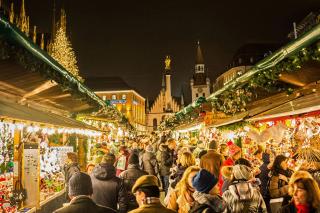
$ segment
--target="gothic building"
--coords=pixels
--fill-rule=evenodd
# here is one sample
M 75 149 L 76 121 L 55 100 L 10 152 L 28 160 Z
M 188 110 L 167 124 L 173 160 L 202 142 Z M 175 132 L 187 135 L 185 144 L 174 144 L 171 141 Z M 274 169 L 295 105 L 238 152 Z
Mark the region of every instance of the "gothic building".
M 203 57 L 199 42 L 198 41 L 197 46 L 196 57 L 194 74 L 190 81 L 191 92 L 192 102 L 196 100 L 198 98 L 202 96 L 207 98 L 210 94 L 210 80 L 205 71 L 205 66 Z
M 165 60 L 165 67 L 164 72 L 162 78 L 162 88 L 159 95 L 157 97 L 153 103 L 150 109 L 149 108 L 148 104 L 147 107 L 147 120 L 146 118 L 148 130 L 151 131 L 156 130 L 159 124 L 167 117 L 180 110 L 181 107 L 179 105 L 177 100 L 172 96 L 171 89 L 171 78 L 172 72 L 170 64 L 171 60 L 168 55 Z M 183 105 L 183 98 L 181 98 L 181 102 Z

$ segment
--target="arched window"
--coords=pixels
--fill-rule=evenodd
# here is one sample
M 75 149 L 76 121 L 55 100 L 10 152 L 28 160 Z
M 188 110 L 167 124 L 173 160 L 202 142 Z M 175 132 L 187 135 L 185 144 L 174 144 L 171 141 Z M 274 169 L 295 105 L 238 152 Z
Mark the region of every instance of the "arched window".
M 157 119 L 155 117 L 153 120 L 153 130 L 156 130 L 157 128 Z

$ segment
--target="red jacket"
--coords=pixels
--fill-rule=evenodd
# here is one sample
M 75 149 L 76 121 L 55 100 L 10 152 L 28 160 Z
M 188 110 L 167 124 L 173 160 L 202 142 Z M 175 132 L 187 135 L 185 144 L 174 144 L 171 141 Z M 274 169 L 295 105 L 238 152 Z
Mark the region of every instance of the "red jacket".
M 234 162 L 232 158 L 228 158 L 228 159 L 224 161 L 222 167 L 227 166 L 233 166 L 234 164 Z M 219 178 L 219 184 L 218 184 L 220 192 L 220 195 L 222 195 L 222 188 L 224 181 L 221 173 L 220 171 Z

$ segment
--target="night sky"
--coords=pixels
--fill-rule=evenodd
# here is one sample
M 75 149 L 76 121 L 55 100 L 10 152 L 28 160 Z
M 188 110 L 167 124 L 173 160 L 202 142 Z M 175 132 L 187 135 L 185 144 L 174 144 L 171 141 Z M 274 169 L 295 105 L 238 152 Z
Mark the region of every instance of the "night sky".
M 81 75 L 85 77 L 96 76 L 120 76 L 130 85 L 136 88 L 142 95 L 151 99 L 157 95 L 161 86 L 161 73 L 164 67 L 163 62 L 165 55 L 170 55 L 172 59 L 173 77 L 173 94 L 179 97 L 182 86 L 187 88 L 193 71 L 195 56 L 196 41 L 200 39 L 200 42 L 209 76 L 213 79 L 226 70 L 226 66 L 230 63 L 233 55 L 238 48 L 246 43 L 252 42 L 273 43 L 285 43 L 288 32 L 292 29 L 292 22 L 298 22 L 310 12 L 320 9 L 320 0 L 291 0 L 247 1 L 243 0 L 223 1 L 207 0 L 209 1 L 166 0 L 158 1 L 154 0 L 142 1 L 77 0 L 57 0 L 57 10 L 63 4 L 66 10 L 68 22 L 68 29 L 70 37 L 77 55 Z M 25 0 L 27 12 L 30 16 L 30 23 L 36 25 L 43 31 L 47 32 L 51 31 L 52 5 L 53 0 Z

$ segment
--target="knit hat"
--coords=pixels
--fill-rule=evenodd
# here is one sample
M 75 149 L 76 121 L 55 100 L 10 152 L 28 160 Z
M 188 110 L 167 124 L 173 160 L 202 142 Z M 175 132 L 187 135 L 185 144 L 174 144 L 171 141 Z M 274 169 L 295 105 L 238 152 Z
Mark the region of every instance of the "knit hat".
M 218 182 L 218 178 L 217 178 L 208 171 L 204 169 L 202 169 L 193 177 L 192 182 L 192 184 L 196 191 L 205 193 L 209 193 L 209 192 Z
M 238 164 L 238 165 L 233 166 L 233 177 L 237 180 L 250 180 L 253 176 L 251 168 L 245 165 Z
M 78 161 L 78 157 L 77 153 L 73 152 L 67 152 L 67 156 L 72 162 L 76 163 Z
M 85 173 L 81 172 L 78 172 L 73 174 L 69 181 L 69 196 L 89 195 L 91 195 L 93 194 L 93 189 L 91 179 L 89 175 Z
M 144 187 L 155 186 L 159 187 L 160 183 L 159 184 L 159 180 L 156 176 L 152 175 L 144 175 L 142 176 L 136 180 L 136 181 L 133 187 L 132 188 L 132 193 L 135 193 L 139 188 Z
M 148 145 L 146 148 L 146 152 L 153 152 L 153 148 L 152 145 Z
M 232 156 L 236 154 L 241 151 L 241 148 L 234 144 L 230 144 L 232 145 L 229 145 L 229 155 Z
M 111 153 L 107 153 L 109 154 L 104 155 L 101 161 L 102 164 L 111 164 L 113 165 L 116 159 L 115 155 Z
M 133 153 L 129 156 L 128 163 L 131 164 L 139 164 L 139 156 L 137 154 Z

